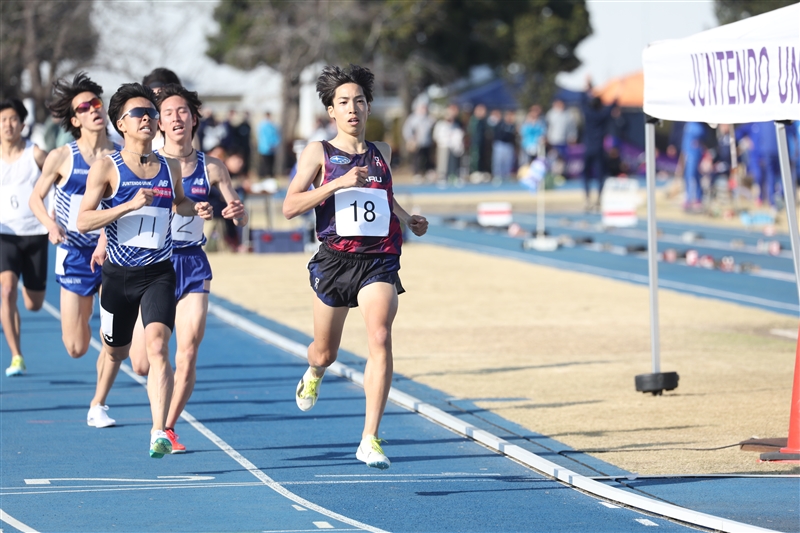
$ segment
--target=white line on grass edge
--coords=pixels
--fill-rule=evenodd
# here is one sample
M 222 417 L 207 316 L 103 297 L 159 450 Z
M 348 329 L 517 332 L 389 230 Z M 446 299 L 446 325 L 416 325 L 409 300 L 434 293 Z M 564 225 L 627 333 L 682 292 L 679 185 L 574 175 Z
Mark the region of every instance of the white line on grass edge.
M 218 436 L 185 410 L 180 416 L 265 485 L 282 496 L 294 502 L 318 513 L 346 524 L 374 533 L 388 533 L 382 529 L 359 522 L 324 508 L 290 492 L 259 469 L 251 462 L 234 449 Z M 146 387 L 146 379 L 136 374 L 128 364 L 123 364 L 119 368 L 138 383 Z M 53 306 L 45 301 L 43 306 L 48 313 L 60 320 L 60 312 Z M 89 343 L 99 352 L 102 348 L 101 343 L 92 336 Z M 8 516 L 3 513 L 0 518 Z M 24 531 L 36 532 L 32 529 Z
M 608 500 L 691 524 L 729 533 L 774 531 L 673 505 L 609 486 L 567 469 L 492 434 L 469 424 L 437 408 L 392 387 L 388 399 L 399 405 L 420 414 L 445 427 L 474 440 L 550 477 L 581 490 Z M 209 303 L 208 312 L 225 322 L 306 361 L 307 357 L 307 346 L 284 337 L 216 304 Z M 336 361 L 328 370 L 363 387 L 363 374 Z

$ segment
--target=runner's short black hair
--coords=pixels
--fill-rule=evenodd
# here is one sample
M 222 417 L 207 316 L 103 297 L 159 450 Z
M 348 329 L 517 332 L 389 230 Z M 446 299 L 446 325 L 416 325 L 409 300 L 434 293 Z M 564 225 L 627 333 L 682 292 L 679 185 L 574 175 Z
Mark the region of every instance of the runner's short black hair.
M 120 86 L 116 92 L 111 98 L 108 109 L 109 120 L 113 125 L 116 131 L 121 135 L 123 135 L 116 124 L 120 117 L 122 110 L 127 102 L 131 99 L 139 97 L 147 99 L 157 108 L 155 94 L 150 88 L 138 83 L 128 83 Z
M 0 111 L 2 111 L 9 108 L 14 109 L 19 118 L 20 122 L 24 123 L 26 118 L 27 118 L 28 112 L 24 105 L 22 101 L 16 98 L 10 98 L 1 102 L 0 103 Z
M 102 94 L 103 90 L 101 86 L 91 80 L 85 72 L 79 72 L 73 79 L 71 83 L 63 78 L 59 79 L 53 83 L 53 98 L 48 107 L 55 117 L 61 119 L 62 128 L 72 134 L 75 139 L 79 139 L 81 135 L 81 131 L 79 127 L 75 127 L 71 122 L 71 118 L 77 115 L 72 103 L 75 97 L 84 92 L 88 92 L 92 93 L 99 98 Z
M 326 108 L 332 106 L 336 89 L 340 86 L 349 83 L 355 83 L 361 87 L 368 103 L 372 102 L 372 93 L 374 80 L 374 76 L 369 69 L 356 65 L 350 64 L 347 68 L 343 69 L 337 66 L 325 66 L 317 80 L 316 89 L 323 104 Z
M 181 84 L 179 77 L 172 71 L 166 68 L 161 67 L 155 69 L 143 78 L 142 84 L 153 89 L 162 87 L 167 84 Z
M 178 84 L 171 83 L 163 86 L 160 91 L 157 97 L 156 102 L 159 112 L 163 102 L 168 98 L 174 96 L 179 96 L 185 100 L 190 110 L 191 115 L 196 119 L 192 129 L 192 136 L 193 138 L 201 120 L 200 111 L 202 104 L 197 92 L 189 90 Z

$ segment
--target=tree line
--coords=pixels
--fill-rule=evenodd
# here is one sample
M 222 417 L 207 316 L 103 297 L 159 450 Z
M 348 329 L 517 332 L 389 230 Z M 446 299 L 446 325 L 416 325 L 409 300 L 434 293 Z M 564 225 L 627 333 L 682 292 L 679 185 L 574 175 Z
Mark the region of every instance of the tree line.
M 584 0 L 334 0 L 221 0 L 213 12 L 219 30 L 208 38 L 208 57 L 246 70 L 264 64 L 282 74 L 282 132 L 290 139 L 299 114 L 300 74 L 307 67 L 321 62 L 338 64 L 355 63 L 371 67 L 377 74 L 377 94 L 384 90 L 397 94 L 408 112 L 413 98 L 431 84 L 445 85 L 468 73 L 473 66 L 488 65 L 505 77 L 515 72 L 523 82 L 519 93 L 521 104 L 548 104 L 554 92 L 556 74 L 575 70 L 581 64 L 575 53 L 577 46 L 593 32 Z M 0 3 L 0 97 L 31 97 L 36 105 L 37 120 L 44 121 L 51 82 L 60 75 L 91 66 L 99 41 L 98 31 L 91 23 L 95 0 L 5 0 Z M 793 0 L 715 0 L 715 8 L 720 21 L 729 22 L 791 4 Z M 158 17 L 157 2 L 149 6 Z

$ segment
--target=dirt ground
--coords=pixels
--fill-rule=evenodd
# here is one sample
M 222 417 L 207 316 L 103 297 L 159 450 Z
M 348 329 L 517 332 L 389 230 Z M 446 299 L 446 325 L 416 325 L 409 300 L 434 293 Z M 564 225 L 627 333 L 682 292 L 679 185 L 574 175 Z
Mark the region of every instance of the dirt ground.
M 795 341 L 770 335 L 770 329 L 796 330 L 799 322 L 793 317 L 665 290 L 660 291 L 661 370 L 679 372 L 680 387 L 659 397 L 635 392 L 634 375 L 650 372 L 649 300 L 647 287 L 439 246 L 417 243 L 404 246 L 401 275 L 407 293 L 401 296 L 394 334 L 395 372 L 456 397 L 473 400 L 476 405 L 578 450 L 592 450 L 594 456 L 640 475 L 718 473 L 800 473 L 799 466 L 757 462 L 758 453 L 741 451 L 735 444 L 750 437 L 787 437 L 795 352 Z M 214 273 L 212 293 L 310 335 L 312 297 L 305 267 L 308 254 L 237 254 L 220 252 L 209 254 Z M 508 199 L 516 210 L 534 211 L 535 201 L 527 193 L 496 193 L 492 195 L 434 195 L 399 198 L 403 205 L 425 213 L 474 210 L 478 201 Z M 342 348 L 366 358 L 365 334 L 360 314 L 354 309 L 347 321 Z M 576 210 L 582 206 L 581 192 L 548 192 L 549 212 Z M 738 221 L 683 215 L 672 200 L 659 198 L 659 217 L 735 225 Z M 277 204 L 272 224 L 286 227 Z M 263 213 L 254 213 L 255 228 L 267 221 Z

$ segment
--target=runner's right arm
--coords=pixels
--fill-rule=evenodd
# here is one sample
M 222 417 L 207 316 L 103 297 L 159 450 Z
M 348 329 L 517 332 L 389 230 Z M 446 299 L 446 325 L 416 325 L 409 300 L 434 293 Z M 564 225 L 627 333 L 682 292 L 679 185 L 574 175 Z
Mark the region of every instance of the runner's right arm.
M 102 228 L 115 221 L 126 214 L 139 209 L 144 206 L 152 204 L 154 191 L 148 188 L 140 188 L 132 200 L 120 205 L 109 209 L 96 210 L 104 196 L 109 196 L 114 187 L 112 179 L 116 179 L 116 165 L 110 157 L 103 157 L 92 164 L 87 177 L 86 190 L 80 206 L 76 226 L 81 233 L 85 233 Z
M 301 154 L 297 166 L 297 172 L 290 184 L 283 205 L 283 214 L 287 219 L 291 219 L 312 209 L 320 204 L 340 189 L 366 185 L 367 167 L 354 167 L 344 175 L 321 186 L 322 177 L 321 173 L 324 165 L 324 152 L 321 142 L 313 142 L 308 144 Z M 309 190 L 313 183 L 314 188 Z
M 61 168 L 71 153 L 69 147 L 65 145 L 56 149 L 49 153 L 44 161 L 42 171 L 29 200 L 29 205 L 31 210 L 40 222 L 48 231 L 49 242 L 56 245 L 64 241 L 65 232 L 50 215 L 44 203 L 44 199 L 48 194 L 50 190 L 61 178 Z

